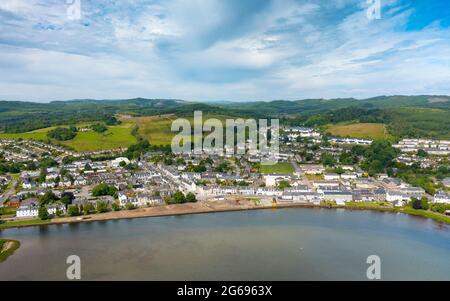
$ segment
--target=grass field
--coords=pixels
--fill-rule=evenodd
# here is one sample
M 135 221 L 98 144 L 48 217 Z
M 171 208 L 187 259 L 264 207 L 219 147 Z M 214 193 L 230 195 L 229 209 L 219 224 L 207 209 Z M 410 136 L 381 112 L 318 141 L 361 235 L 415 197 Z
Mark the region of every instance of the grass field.
M 282 163 L 278 163 L 274 165 L 261 165 L 260 170 L 261 173 L 266 174 L 293 174 L 294 170 L 294 168 L 291 163 L 283 162 Z
M 14 227 L 26 226 L 37 225 L 44 225 L 50 223 L 50 220 L 42 220 L 37 219 L 33 220 L 23 220 L 9 221 L 1 223 L 0 224 L 0 229 L 4 229 Z
M 144 138 L 148 140 L 151 144 L 156 145 L 170 145 L 173 137 L 178 133 L 176 132 L 172 132 L 171 129 L 172 122 L 179 117 L 172 115 L 165 115 L 161 116 L 146 116 L 142 117 L 128 116 L 121 116 L 120 118 L 123 122 L 128 123 L 136 124 L 139 128 L 139 135 Z M 203 123 L 207 119 L 214 118 L 218 119 L 222 121 L 224 125 L 227 118 L 234 118 L 228 116 L 208 114 L 203 116 Z M 193 114 L 192 117 L 187 118 L 190 122 L 193 128 Z
M 356 123 L 352 124 L 344 124 L 328 125 L 327 130 L 333 135 L 343 137 L 359 138 L 363 138 L 376 140 L 389 139 L 390 137 L 386 129 L 385 125 L 377 123 Z
M 67 141 L 61 141 L 51 140 L 56 143 L 60 143 L 72 148 L 77 151 L 82 152 L 105 150 L 113 149 L 123 147 L 127 147 L 132 144 L 136 143 L 136 138 L 131 133 L 134 124 L 130 123 L 122 123 L 122 124 L 108 127 L 108 131 L 104 133 L 98 133 L 93 131 L 87 132 L 79 132 L 74 139 Z M 55 128 L 56 127 L 51 127 L 42 129 L 26 133 L 10 134 L 0 134 L 0 139 L 17 139 L 21 138 L 25 140 L 48 140 L 47 132 Z M 79 126 L 88 126 L 88 124 L 80 124 Z

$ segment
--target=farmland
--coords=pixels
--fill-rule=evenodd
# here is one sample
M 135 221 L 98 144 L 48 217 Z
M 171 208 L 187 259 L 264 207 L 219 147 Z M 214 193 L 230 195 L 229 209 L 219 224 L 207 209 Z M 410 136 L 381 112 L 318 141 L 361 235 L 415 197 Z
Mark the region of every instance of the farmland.
M 385 125 L 378 123 L 355 123 L 351 124 L 344 124 L 328 125 L 327 130 L 333 135 L 342 137 L 361 138 L 372 139 L 376 140 L 387 139 L 390 137 L 386 129 Z
M 93 131 L 83 132 L 78 132 L 76 137 L 74 139 L 66 141 L 58 141 L 50 139 L 53 142 L 67 146 L 77 151 L 82 152 L 105 150 L 123 147 L 127 147 L 136 142 L 136 138 L 131 133 L 132 129 L 134 125 L 129 123 L 124 123 L 114 126 L 109 126 L 107 131 L 104 133 L 98 133 Z M 25 140 L 48 140 L 47 133 L 56 127 L 51 127 L 24 133 L 4 133 L 0 134 L 0 139 L 17 139 L 21 138 Z M 79 126 L 87 126 L 86 124 L 78 125 Z
M 148 140 L 152 145 L 170 145 L 173 137 L 178 133 L 176 132 L 172 132 L 171 129 L 172 122 L 178 118 L 180 118 L 174 115 L 148 116 L 141 117 L 131 116 L 126 116 L 124 115 L 119 118 L 125 123 L 131 123 L 137 125 L 139 129 L 138 132 L 139 136 L 143 138 Z M 223 115 L 206 114 L 203 117 L 203 122 L 207 119 L 214 118 L 218 119 L 222 121 L 224 125 L 227 118 L 235 118 Z M 193 127 L 193 114 L 190 116 L 185 118 L 190 121 L 190 122 Z

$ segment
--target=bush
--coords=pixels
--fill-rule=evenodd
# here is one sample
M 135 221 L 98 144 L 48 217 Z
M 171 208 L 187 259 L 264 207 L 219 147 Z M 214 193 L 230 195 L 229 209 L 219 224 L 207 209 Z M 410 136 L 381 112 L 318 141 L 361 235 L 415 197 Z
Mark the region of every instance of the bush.
M 195 194 L 191 192 L 189 192 L 186 196 L 186 201 L 189 202 L 197 202 L 197 200 Z
M 125 206 L 126 209 L 128 210 L 132 210 L 136 209 L 136 205 L 135 207 L 132 203 L 127 203 Z
M 76 205 L 70 205 L 68 208 L 68 215 L 71 216 L 78 216 L 80 215 L 80 211 L 78 206 Z
M 96 203 L 96 209 L 98 213 L 103 213 L 109 211 L 108 204 L 106 202 L 100 201 Z
M 119 203 L 117 202 L 113 202 L 111 206 L 113 211 L 120 211 L 120 208 L 121 210 Z

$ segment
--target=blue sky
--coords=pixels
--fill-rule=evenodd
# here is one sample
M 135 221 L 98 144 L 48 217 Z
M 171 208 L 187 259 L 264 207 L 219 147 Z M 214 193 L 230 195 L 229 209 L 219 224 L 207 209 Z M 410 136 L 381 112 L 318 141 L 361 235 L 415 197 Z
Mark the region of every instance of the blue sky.
M 316 98 L 351 97 L 363 98 L 379 95 L 408 94 L 450 94 L 450 2 L 446 0 L 381 0 L 382 10 L 380 20 L 370 20 L 367 16 L 368 2 L 364 0 L 157 0 L 128 1 L 81 0 L 81 19 L 73 20 L 67 17 L 67 0 L 0 0 L 0 99 L 41 101 L 88 98 L 113 99 L 137 97 L 160 98 L 174 98 L 199 101 L 208 100 L 232 100 L 237 101 Z

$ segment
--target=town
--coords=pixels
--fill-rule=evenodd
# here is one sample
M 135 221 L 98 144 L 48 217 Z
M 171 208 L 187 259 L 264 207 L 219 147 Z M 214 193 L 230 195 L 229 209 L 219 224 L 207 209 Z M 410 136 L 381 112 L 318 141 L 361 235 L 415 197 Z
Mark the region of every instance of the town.
M 194 202 L 227 202 L 231 204 L 247 201 L 261 207 L 271 207 L 288 205 L 337 206 L 357 208 L 362 204 L 370 208 L 400 208 L 411 205 L 414 209 L 430 209 L 439 214 L 450 214 L 450 180 L 447 169 L 450 142 L 420 139 L 404 139 L 390 147 L 373 140 L 324 136 L 318 129 L 313 128 L 284 126 L 280 132 L 280 152 L 277 156 L 278 164 L 265 166 L 257 154 L 229 155 L 213 155 L 209 153 L 174 154 L 166 150 L 143 151 L 136 156 L 124 156 L 126 148 L 100 152 L 78 153 L 59 146 L 40 141 L 28 140 L 0 140 L 0 211 L 3 222 L 8 222 L 38 219 L 43 220 L 66 216 L 73 217 L 107 212 Z M 404 175 L 421 169 L 435 172 L 432 186 L 427 182 L 423 185 L 413 185 Z M 391 160 L 381 162 L 393 154 Z

